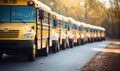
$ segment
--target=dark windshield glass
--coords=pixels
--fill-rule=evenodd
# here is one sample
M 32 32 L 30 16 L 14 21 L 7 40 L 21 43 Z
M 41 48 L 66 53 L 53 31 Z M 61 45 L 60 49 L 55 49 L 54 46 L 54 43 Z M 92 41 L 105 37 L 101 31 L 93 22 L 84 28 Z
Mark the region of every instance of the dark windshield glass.
M 68 23 L 69 30 L 72 30 L 72 24 L 70 23 Z
M 0 22 L 35 22 L 35 11 L 34 7 L 30 6 L 0 6 Z
M 0 22 L 9 22 L 10 20 L 10 7 L 6 6 L 0 6 Z
M 65 22 L 62 21 L 62 29 L 66 28 L 65 27 Z
M 78 26 L 76 26 L 76 30 L 78 30 Z
M 57 20 L 53 19 L 52 20 L 52 28 L 56 28 L 57 26 Z
M 22 22 L 20 21 L 29 22 L 34 22 L 35 21 L 34 16 L 35 12 L 34 7 L 30 6 L 13 6 L 12 9 L 11 21 L 14 22 Z
M 84 29 L 84 27 L 82 25 L 80 28 L 80 31 L 83 31 Z
M 90 28 L 87 28 L 87 32 L 90 32 Z

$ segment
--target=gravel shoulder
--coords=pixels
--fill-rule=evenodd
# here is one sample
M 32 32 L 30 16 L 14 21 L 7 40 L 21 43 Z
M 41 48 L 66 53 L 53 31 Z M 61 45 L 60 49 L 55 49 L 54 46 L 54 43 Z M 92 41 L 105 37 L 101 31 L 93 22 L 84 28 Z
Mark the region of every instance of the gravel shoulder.
M 80 71 L 120 71 L 120 40 L 108 40 L 112 43 L 108 45 L 110 46 L 105 47 L 107 48 L 101 49 L 95 49 L 99 51 L 100 52 L 96 53 L 96 55 L 86 64 L 81 68 L 80 67 Z

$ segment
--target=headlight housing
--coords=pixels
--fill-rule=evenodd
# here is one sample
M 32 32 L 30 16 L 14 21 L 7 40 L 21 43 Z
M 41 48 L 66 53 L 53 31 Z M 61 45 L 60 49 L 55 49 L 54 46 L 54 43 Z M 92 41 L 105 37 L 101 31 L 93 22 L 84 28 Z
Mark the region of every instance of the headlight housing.
M 26 34 L 25 34 L 21 37 L 24 38 L 33 38 L 33 35 L 30 33 Z

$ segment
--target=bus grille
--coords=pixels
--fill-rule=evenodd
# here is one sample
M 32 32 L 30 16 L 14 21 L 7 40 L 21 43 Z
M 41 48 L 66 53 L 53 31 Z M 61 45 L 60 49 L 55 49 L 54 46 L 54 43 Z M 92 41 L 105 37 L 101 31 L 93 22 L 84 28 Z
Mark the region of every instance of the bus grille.
M 10 30 L 6 32 L 2 30 L 0 30 L 0 38 L 17 38 L 18 36 L 19 30 Z

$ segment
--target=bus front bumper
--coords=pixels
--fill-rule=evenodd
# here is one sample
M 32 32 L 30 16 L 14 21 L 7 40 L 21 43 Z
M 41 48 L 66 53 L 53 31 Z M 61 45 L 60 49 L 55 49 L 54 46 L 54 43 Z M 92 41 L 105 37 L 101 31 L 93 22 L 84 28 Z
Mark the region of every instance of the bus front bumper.
M 26 52 L 26 54 L 30 52 L 28 51 L 32 49 L 31 48 L 33 45 L 34 41 L 32 40 L 0 40 L 0 51 L 2 51 L 4 53 L 12 55 L 18 55 L 25 54 Z

